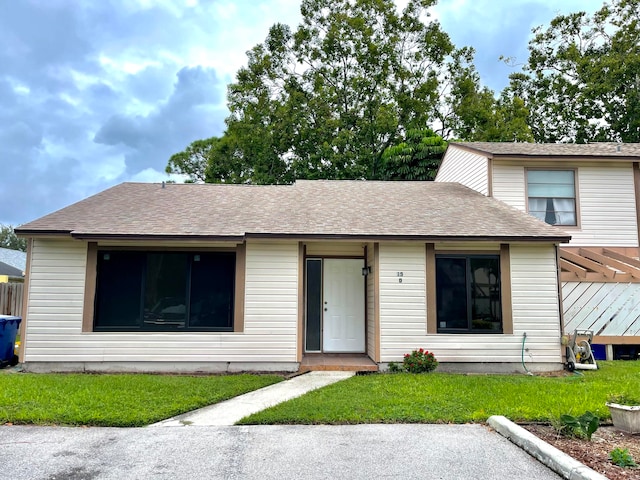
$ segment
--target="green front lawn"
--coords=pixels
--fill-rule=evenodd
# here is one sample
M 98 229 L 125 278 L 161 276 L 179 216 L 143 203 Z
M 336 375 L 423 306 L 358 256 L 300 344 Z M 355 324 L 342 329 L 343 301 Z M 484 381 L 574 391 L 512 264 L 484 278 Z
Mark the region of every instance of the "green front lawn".
M 438 373 L 420 374 L 383 374 L 359 376 L 337 383 L 243 419 L 242 424 L 345 424 L 368 423 L 449 423 L 482 422 L 492 415 L 503 415 L 515 421 L 554 421 L 565 413 L 578 415 L 590 410 L 605 419 L 610 417 L 605 404 L 608 395 L 615 393 L 624 393 L 636 396 L 640 395 L 640 362 L 599 362 L 600 370 L 560 377 L 513 375 L 463 375 Z
M 91 425 L 96 426 L 142 426 L 211 404 L 281 381 L 283 377 L 272 375 L 179 376 L 128 374 L 109 375 L 89 374 L 38 374 L 8 373 L 0 375 L 0 423 L 31 424 Z

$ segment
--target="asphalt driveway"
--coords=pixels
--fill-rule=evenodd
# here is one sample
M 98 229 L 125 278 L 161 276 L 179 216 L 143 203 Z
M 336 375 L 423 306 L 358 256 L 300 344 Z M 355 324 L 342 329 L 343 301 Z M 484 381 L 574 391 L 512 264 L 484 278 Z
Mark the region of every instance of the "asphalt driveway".
M 0 428 L 0 477 L 16 480 L 163 479 L 324 479 L 328 478 L 369 479 L 399 478 L 405 479 L 556 479 L 561 478 L 503 437 L 482 425 L 394 425 L 298 426 L 218 426 L 178 428 L 78 428 L 13 426 Z

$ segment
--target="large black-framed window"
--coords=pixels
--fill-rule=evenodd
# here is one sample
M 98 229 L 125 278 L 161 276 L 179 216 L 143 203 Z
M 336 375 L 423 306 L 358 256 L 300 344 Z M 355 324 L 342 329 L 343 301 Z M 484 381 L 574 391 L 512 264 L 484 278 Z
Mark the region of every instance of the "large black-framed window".
M 233 331 L 235 272 L 236 256 L 234 252 L 206 252 L 99 250 L 97 254 L 97 270 L 94 325 L 94 331 Z
M 438 333 L 499 333 L 503 332 L 500 280 L 500 255 L 436 255 L 436 279 L 437 329 Z

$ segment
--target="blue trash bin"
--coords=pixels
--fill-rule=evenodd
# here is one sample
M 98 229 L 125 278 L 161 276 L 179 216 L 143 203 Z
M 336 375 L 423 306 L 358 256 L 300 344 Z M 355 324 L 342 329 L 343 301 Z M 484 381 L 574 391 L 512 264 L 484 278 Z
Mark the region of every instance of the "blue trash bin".
M 0 364 L 5 363 L 13 364 L 17 363 L 14 355 L 15 341 L 19 326 L 21 322 L 21 317 L 0 315 Z
M 591 347 L 594 358 L 597 361 L 602 361 L 606 360 L 606 345 L 598 344 L 592 344 Z

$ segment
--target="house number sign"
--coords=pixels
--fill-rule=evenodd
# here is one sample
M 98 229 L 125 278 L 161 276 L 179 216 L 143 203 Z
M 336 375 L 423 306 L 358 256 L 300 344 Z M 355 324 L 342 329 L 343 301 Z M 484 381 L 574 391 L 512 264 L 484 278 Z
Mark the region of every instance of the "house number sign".
M 403 282 L 403 274 L 404 276 L 403 272 L 397 272 L 398 282 L 401 283 Z

